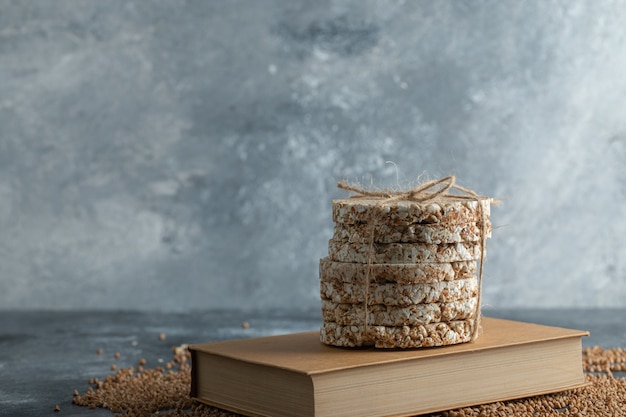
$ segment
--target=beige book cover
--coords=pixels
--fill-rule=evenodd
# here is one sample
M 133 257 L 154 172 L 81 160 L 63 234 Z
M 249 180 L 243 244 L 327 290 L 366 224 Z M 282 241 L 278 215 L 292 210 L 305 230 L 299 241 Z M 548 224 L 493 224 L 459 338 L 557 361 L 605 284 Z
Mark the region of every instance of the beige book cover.
M 407 416 L 564 390 L 584 385 L 581 337 L 589 334 L 583 331 L 483 317 L 481 336 L 474 342 L 438 348 L 406 349 L 339 348 L 321 344 L 317 331 L 192 345 L 192 397 L 203 402 L 250 416 Z

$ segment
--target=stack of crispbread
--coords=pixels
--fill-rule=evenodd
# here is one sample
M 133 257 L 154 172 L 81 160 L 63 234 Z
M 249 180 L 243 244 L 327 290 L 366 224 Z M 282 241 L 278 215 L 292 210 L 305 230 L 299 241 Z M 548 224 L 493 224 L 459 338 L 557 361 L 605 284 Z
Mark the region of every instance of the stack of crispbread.
M 490 199 L 468 199 L 449 197 L 428 203 L 400 200 L 385 202 L 376 197 L 349 198 L 332 201 L 332 214 L 335 225 L 334 235 L 329 242 L 329 255 L 321 260 L 319 269 L 322 309 L 321 341 L 326 344 L 345 347 L 372 346 L 383 348 L 408 348 L 450 345 L 470 341 L 476 328 L 480 305 L 480 285 L 477 273 L 484 239 L 491 236 Z

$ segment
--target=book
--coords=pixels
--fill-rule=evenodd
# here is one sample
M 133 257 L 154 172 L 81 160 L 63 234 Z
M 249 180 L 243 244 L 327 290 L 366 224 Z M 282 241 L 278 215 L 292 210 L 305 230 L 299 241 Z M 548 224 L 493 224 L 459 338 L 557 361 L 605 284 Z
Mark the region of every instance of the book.
M 572 389 L 586 385 L 582 364 L 582 337 L 589 334 L 584 331 L 483 317 L 481 336 L 474 342 L 436 348 L 393 350 L 366 348 L 351 349 L 328 346 L 320 343 L 318 331 L 191 345 L 192 373 L 191 397 L 201 402 L 248 416 L 360 416 L 409 416 Z

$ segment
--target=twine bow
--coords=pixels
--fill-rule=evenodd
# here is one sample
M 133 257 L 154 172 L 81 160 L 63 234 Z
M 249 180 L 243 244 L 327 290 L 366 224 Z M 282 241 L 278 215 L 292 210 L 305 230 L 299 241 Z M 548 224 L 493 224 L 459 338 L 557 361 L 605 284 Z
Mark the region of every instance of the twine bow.
M 482 205 L 481 200 L 493 200 L 488 197 L 482 196 L 469 189 L 456 185 L 456 176 L 449 176 L 436 180 L 427 181 L 408 191 L 394 191 L 388 190 L 374 191 L 368 190 L 343 182 L 338 182 L 337 187 L 348 191 L 357 192 L 350 198 L 365 198 L 370 197 L 382 199 L 376 203 L 378 207 L 392 202 L 404 200 L 420 203 L 429 203 L 448 200 L 467 200 L 476 201 L 481 219 L 481 244 L 480 265 L 478 277 L 478 292 L 474 326 L 472 327 L 471 341 L 475 341 L 478 336 L 481 318 L 481 303 L 483 268 L 484 264 L 487 229 L 487 216 Z M 376 219 L 370 223 L 368 238 L 368 258 L 364 286 L 364 336 L 367 337 L 368 331 L 368 295 L 373 266 L 374 247 Z M 453 194 L 449 190 L 455 190 L 458 192 Z
M 389 190 L 373 191 L 366 190 L 344 182 L 339 182 L 336 187 L 349 191 L 359 193 L 351 198 L 375 197 L 385 199 L 380 202 L 385 204 L 390 202 L 404 200 L 412 201 L 420 203 L 426 202 L 430 202 L 439 198 L 450 198 L 471 200 L 488 199 L 488 197 L 481 196 L 473 191 L 455 184 L 456 180 L 456 176 L 450 176 L 437 180 L 432 180 L 425 182 L 410 190 L 406 191 L 393 191 Z M 452 189 L 465 193 L 463 194 L 452 194 L 447 192 Z

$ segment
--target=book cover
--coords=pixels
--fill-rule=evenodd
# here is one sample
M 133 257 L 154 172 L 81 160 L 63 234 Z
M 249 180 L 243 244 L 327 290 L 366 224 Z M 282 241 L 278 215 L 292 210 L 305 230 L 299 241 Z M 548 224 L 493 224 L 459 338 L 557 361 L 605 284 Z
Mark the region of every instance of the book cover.
M 589 334 L 583 331 L 484 317 L 481 336 L 475 342 L 437 348 L 390 350 L 364 348 L 350 349 L 327 346 L 319 342 L 319 331 L 192 345 L 192 397 L 200 401 L 246 415 L 299 416 L 370 416 L 413 415 L 564 390 L 584 385 L 581 337 Z

